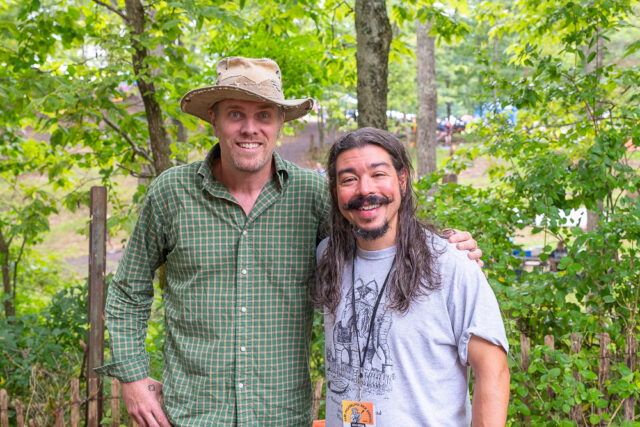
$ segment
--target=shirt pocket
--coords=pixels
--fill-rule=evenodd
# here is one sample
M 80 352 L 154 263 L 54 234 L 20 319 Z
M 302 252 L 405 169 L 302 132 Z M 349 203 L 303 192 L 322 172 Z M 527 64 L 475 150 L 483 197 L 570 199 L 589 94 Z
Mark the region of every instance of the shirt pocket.
M 272 284 L 278 286 L 285 286 L 306 287 L 309 279 L 313 277 L 315 262 L 315 243 L 295 241 L 281 242 L 272 241 L 267 243 L 265 251 L 262 255 L 264 272 L 267 271 L 268 281 Z

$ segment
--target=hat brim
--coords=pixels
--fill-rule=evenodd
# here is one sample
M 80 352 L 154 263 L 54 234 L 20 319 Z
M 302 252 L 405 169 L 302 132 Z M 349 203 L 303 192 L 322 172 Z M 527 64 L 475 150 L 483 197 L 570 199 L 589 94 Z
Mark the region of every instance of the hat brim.
M 223 100 L 232 99 L 272 103 L 284 107 L 284 121 L 294 120 L 305 115 L 313 108 L 314 102 L 312 98 L 302 99 L 293 99 L 289 100 L 268 98 L 251 91 L 237 87 L 235 86 L 213 86 L 195 89 L 190 91 L 183 96 L 180 102 L 182 111 L 200 118 L 210 124 L 210 119 L 209 110 L 212 105 Z

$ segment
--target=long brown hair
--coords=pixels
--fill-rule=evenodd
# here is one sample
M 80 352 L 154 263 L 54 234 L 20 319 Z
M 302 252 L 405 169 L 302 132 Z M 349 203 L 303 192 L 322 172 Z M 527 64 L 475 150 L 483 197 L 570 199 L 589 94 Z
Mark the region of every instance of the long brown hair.
M 388 132 L 374 128 L 366 127 L 348 133 L 339 139 L 329 151 L 327 170 L 331 195 L 331 205 L 329 241 L 325 251 L 317 266 L 317 281 L 312 293 L 313 303 L 327 307 L 334 315 L 341 297 L 341 288 L 343 271 L 348 262 L 353 261 L 356 242 L 351 225 L 339 211 L 337 197 L 336 164 L 338 156 L 345 151 L 366 146 L 370 144 L 379 146 L 387 151 L 398 174 L 407 171 L 407 189 L 402 196 L 399 208 L 396 242 L 395 267 L 387 287 L 387 302 L 390 308 L 403 313 L 409 309 L 410 303 L 420 296 L 440 287 L 440 276 L 436 262 L 438 253 L 431 243 L 433 234 L 440 235 L 434 226 L 420 220 L 416 215 L 416 200 L 411 183 L 413 170 L 410 160 L 401 142 L 393 135 Z M 425 233 L 426 229 L 432 233 Z

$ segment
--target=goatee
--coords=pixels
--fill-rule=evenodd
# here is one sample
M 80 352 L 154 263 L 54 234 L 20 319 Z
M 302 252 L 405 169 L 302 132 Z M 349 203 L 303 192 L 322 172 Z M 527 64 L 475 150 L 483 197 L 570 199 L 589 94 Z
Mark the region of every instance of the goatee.
M 390 226 L 389 222 L 385 220 L 385 223 L 380 227 L 373 229 L 365 229 L 360 227 L 354 226 L 352 228 L 354 235 L 358 238 L 365 240 L 375 240 L 381 237 L 389 230 Z

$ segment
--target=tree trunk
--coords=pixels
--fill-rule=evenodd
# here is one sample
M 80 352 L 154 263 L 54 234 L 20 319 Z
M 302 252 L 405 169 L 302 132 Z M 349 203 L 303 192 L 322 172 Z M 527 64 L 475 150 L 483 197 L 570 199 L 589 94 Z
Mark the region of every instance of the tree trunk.
M 437 92 L 435 62 L 435 38 L 428 36 L 432 23 L 424 24 L 416 20 L 417 44 L 416 51 L 418 75 L 418 118 L 416 143 L 418 163 L 418 175 L 423 176 L 436 170 L 436 143 L 437 121 Z
M 498 74 L 497 66 L 498 62 L 498 57 L 499 39 L 497 35 L 496 35 L 493 40 L 493 74 L 494 72 L 493 81 L 494 79 L 493 92 L 494 112 L 497 116 L 499 107 L 498 104 L 498 88 L 496 82 Z
M 152 82 L 147 81 L 151 76 L 151 71 L 144 61 L 149 56 L 149 52 L 138 40 L 145 35 L 145 16 L 143 6 L 140 0 L 125 0 L 127 18 L 132 31 L 131 36 L 131 42 L 134 49 L 132 60 L 134 69 L 137 79 L 137 83 L 144 105 L 148 124 L 150 143 L 153 156 L 153 169 L 156 176 L 171 166 L 170 155 L 170 143 L 163 122 L 161 107 L 155 99 L 155 88 Z
M 12 287 L 11 282 L 11 269 L 10 248 L 0 229 L 0 271 L 2 276 L 3 288 L 5 299 L 4 304 L 5 316 L 8 318 L 16 315 L 15 304 L 15 291 Z
M 357 37 L 357 49 L 356 53 L 357 71 L 358 127 L 370 126 L 387 130 L 386 121 L 387 99 L 388 86 L 387 82 L 388 74 L 388 61 L 392 32 L 386 9 L 386 0 L 355 0 L 355 22 Z
M 324 110 L 321 105 L 320 107 L 319 105 L 318 112 L 318 129 L 319 140 L 318 142 L 321 153 L 324 146 L 325 136 Z
M 600 37 L 600 33 L 599 31 L 593 36 L 596 37 L 596 41 L 590 49 L 587 44 L 584 48 L 584 53 L 585 59 L 583 62 L 584 69 L 586 74 L 596 73 L 596 81 L 599 82 L 599 78 L 601 71 L 602 63 L 603 43 Z M 598 227 L 598 222 L 602 215 L 604 207 L 602 201 L 598 199 L 598 211 L 587 211 L 587 231 L 595 231 Z M 591 62 L 587 62 L 587 59 L 594 50 L 597 54 Z M 600 105 L 592 105 L 592 113 L 593 115 Z M 591 117 L 594 126 L 598 126 L 597 118 Z

